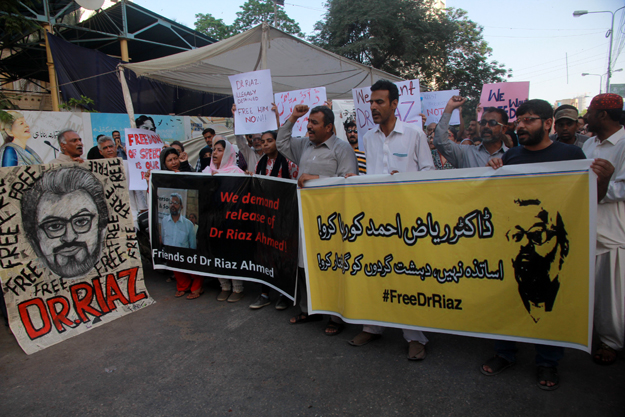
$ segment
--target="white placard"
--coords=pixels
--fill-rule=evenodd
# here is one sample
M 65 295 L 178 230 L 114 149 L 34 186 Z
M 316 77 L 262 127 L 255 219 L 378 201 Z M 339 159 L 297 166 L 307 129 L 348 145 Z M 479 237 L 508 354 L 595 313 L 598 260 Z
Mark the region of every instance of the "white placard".
M 147 190 L 147 182 L 145 176 L 149 170 L 160 169 L 159 157 L 164 144 L 159 135 L 149 130 L 125 128 L 125 132 L 128 161 L 128 174 L 130 181 L 129 190 Z
M 398 106 L 395 114 L 398 119 L 406 123 L 414 124 L 418 129 L 422 130 L 422 121 L 419 115 L 421 112 L 421 107 L 419 79 L 396 82 L 399 90 L 399 96 Z M 359 141 L 359 148 L 363 150 L 362 143 L 362 139 L 367 131 L 377 126 L 372 119 L 369 101 L 371 97 L 371 91 L 370 86 L 352 90 L 353 97 L 356 114 L 356 121 L 358 129 Z
M 327 100 L 325 87 L 312 88 L 285 92 L 275 94 L 275 103 L 277 107 L 281 126 L 291 115 L 295 106 L 301 104 L 307 105 L 311 109 L 316 106 L 323 105 Z M 292 129 L 292 136 L 297 137 L 301 137 L 306 136 L 308 119 L 310 113 L 310 109 L 307 114 L 299 118 Z
M 236 107 L 235 120 L 235 134 L 239 135 L 259 133 L 269 130 L 276 130 L 278 126 L 276 120 L 275 115 L 271 108 L 274 97 L 270 70 L 262 70 L 229 76 Z
M 443 90 L 445 91 L 423 92 L 421 93 L 422 105 L 422 109 L 423 113 L 426 117 L 426 125 L 433 123 L 438 123 L 449 100 L 454 96 L 460 95 L 459 90 Z M 449 125 L 459 125 L 460 123 L 459 110 L 455 109 L 452 113 Z

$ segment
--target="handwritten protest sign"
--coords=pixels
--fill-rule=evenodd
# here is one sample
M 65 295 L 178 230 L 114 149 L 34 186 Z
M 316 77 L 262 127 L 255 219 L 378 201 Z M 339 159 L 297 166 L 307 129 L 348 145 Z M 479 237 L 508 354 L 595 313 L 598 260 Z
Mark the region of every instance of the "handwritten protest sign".
M 524 102 L 528 100 L 529 94 L 529 82 L 504 82 L 506 83 L 485 84 L 483 87 L 480 100 L 480 106 L 484 109 L 488 107 L 494 107 L 504 109 L 508 114 L 509 122 L 516 121 L 516 109 Z M 478 116 L 481 118 L 481 114 Z
M 132 129 L 126 128 L 125 131 L 129 171 L 128 175 L 130 179 L 129 186 L 130 190 L 147 190 L 146 173 L 151 170 L 159 169 L 160 165 L 159 159 L 160 153 L 164 145 L 158 134 L 148 130 L 140 129 Z
M 296 181 L 264 176 L 185 174 L 157 171 L 150 176 L 152 187 L 150 213 L 150 226 L 153 260 L 155 269 L 167 269 L 214 277 L 230 278 L 260 282 L 270 286 L 290 298 L 294 299 L 299 245 Z M 170 216 L 159 219 L 160 202 L 165 193 L 160 190 L 183 195 L 180 191 L 184 190 L 189 201 L 191 195 L 198 195 L 197 208 L 198 227 L 195 236 L 177 234 L 175 239 L 168 239 L 166 235 L 167 221 L 171 222 Z
M 259 133 L 269 130 L 276 130 L 278 126 L 276 120 L 275 115 L 271 108 L 274 97 L 270 70 L 261 70 L 229 76 L 236 107 L 235 120 L 235 134 L 239 135 Z
M 291 115 L 295 106 L 299 104 L 307 105 L 311 109 L 322 104 L 327 100 L 325 87 L 313 88 L 279 93 L 275 94 L 275 103 L 277 107 L 281 126 Z M 306 135 L 308 120 L 310 110 L 307 114 L 299 118 L 293 127 L 292 136 L 297 137 L 302 137 Z
M 398 119 L 406 123 L 413 123 L 419 129 L 423 129 L 420 115 L 421 111 L 421 106 L 419 80 L 415 80 L 403 81 L 395 83 L 399 89 L 399 96 L 398 106 L 395 114 Z M 365 87 L 352 90 L 359 138 L 359 148 L 362 149 L 362 139 L 365 133 L 376 126 L 371 115 L 370 105 L 371 93 L 370 87 Z
M 433 123 L 438 123 L 448 102 L 452 96 L 460 95 L 459 90 L 446 90 L 444 91 L 422 92 L 421 95 L 421 100 L 422 110 L 426 117 L 426 125 Z M 449 125 L 459 125 L 460 123 L 459 111 L 455 109 L 452 113 Z
M 424 330 L 569 347 L 589 351 L 592 333 L 595 246 L 596 180 L 590 176 L 589 160 L 506 166 L 495 171 L 489 168 L 409 173 L 384 176 L 365 176 L 316 180 L 299 190 L 301 219 L 304 230 L 305 257 L 310 312 L 340 315 L 347 322 Z
M 35 165 L 0 169 L 0 203 L 3 213 L 2 227 L 4 236 L 0 256 L 0 276 L 11 330 L 24 352 L 30 354 L 82 333 L 153 303 L 145 287 L 122 159 L 91 160 L 81 164 L 61 164 Z

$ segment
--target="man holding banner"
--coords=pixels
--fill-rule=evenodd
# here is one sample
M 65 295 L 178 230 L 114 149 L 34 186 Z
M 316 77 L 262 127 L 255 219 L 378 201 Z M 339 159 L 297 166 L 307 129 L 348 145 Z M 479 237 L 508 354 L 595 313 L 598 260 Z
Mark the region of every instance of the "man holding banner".
M 619 121 L 622 116 L 623 100 L 618 94 L 601 94 L 592 99 L 587 115 L 589 129 L 597 134 L 584 143 L 583 149 L 588 158 L 596 158 L 591 167 L 603 183 L 598 182 L 597 237 L 595 272 L 595 308 L 594 325 L 601 342 L 593 357 L 594 362 L 603 365 L 609 365 L 615 362 L 618 350 L 622 350 L 625 342 L 625 188 L 625 132 Z
M 278 151 L 299 166 L 298 186 L 303 187 L 306 181 L 326 177 L 345 176 L 349 174 L 358 175 L 358 164 L 352 148 L 348 143 L 337 138 L 334 132 L 334 115 L 331 109 L 325 106 L 318 106 L 313 108 L 310 113 L 307 127 L 308 137 L 292 138 L 293 127 L 299 118 L 305 115 L 309 109 L 307 105 L 296 105 L 290 117 L 278 130 L 277 143 Z M 306 285 L 302 248 L 301 243 L 298 259 L 298 286 L 300 290 L 299 306 L 302 312 L 291 319 L 291 324 L 297 324 L 321 320 L 322 316 L 308 317 L 308 309 Z M 330 336 L 339 334 L 343 329 L 343 324 L 341 320 L 332 316 L 325 333 Z M 300 241 L 302 236 L 300 231 Z
M 441 155 L 445 157 L 450 164 L 457 168 L 469 168 L 486 166 L 489 160 L 495 158 L 501 158 L 508 149 L 503 143 L 502 138 L 504 134 L 503 130 L 508 118 L 504 110 L 493 108 L 487 108 L 482 116 L 480 132 L 482 143 L 477 146 L 467 146 L 454 143 L 448 137 L 448 132 L 449 123 L 453 110 L 461 107 L 467 100 L 459 96 L 453 96 L 447 104 L 435 132 L 434 139 L 434 145 Z
M 365 151 L 367 159 L 367 174 L 371 175 L 382 174 L 391 174 L 399 172 L 411 172 L 433 170 L 434 166 L 430 150 L 423 132 L 398 120 L 395 114 L 399 99 L 399 91 L 395 84 L 385 80 L 379 80 L 371 88 L 371 111 L 374 122 L 379 126 L 366 133 L 364 139 Z M 408 360 L 423 360 L 426 356 L 425 344 L 429 341 L 422 331 L 407 329 L 403 329 L 403 336 L 409 344 Z M 380 338 L 385 329 L 383 326 L 365 325 L 362 332 L 349 342 L 353 346 L 362 346 L 373 340 Z
M 570 248 L 565 231 L 566 219 L 560 218 L 560 213 L 554 214 L 541 207 L 541 202 L 536 200 L 520 200 L 516 203 L 523 207 L 534 208 L 529 222 L 517 226 L 511 233 L 509 238 L 520 244 L 519 254 L 513 262 L 515 277 L 519 287 L 519 293 L 528 312 L 536 323 L 545 314 L 551 311 L 562 281 L 558 275 Z M 587 158 L 579 147 L 558 142 L 554 142 L 548 137 L 553 123 L 553 110 L 550 104 L 543 100 L 534 99 L 527 101 L 520 105 L 517 111 L 517 130 L 520 146 L 511 149 L 500 159 L 491 159 L 487 164 L 496 169 L 504 165 L 574 160 Z M 554 390 L 559 387 L 558 362 L 564 355 L 564 347 L 536 344 L 537 385 L 544 390 Z M 499 340 L 494 342 L 496 354 L 481 366 L 480 370 L 484 375 L 493 376 L 514 365 L 516 358 L 516 342 Z

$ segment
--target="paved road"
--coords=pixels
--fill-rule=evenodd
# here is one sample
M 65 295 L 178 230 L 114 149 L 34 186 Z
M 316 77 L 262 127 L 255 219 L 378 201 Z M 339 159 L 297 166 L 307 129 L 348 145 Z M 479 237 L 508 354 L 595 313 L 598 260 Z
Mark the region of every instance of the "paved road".
M 560 367 L 561 388 L 553 392 L 545 392 L 536 387 L 532 345 L 522 344 L 517 365 L 500 376 L 486 377 L 478 372 L 478 365 L 492 353 L 492 343 L 487 340 L 430 333 L 429 355 L 423 363 L 410 362 L 405 358 L 407 347 L 399 330 L 392 329 L 381 339 L 361 348 L 350 347 L 346 342 L 360 331 L 360 326 L 351 325 L 340 335 L 333 337 L 323 335 L 324 322 L 293 326 L 287 323 L 294 310 L 276 311 L 271 305 L 255 312 L 247 307 L 258 293 L 259 285 L 247 284 L 247 295 L 242 302 L 232 304 L 216 302 L 218 289 L 211 285 L 202 297 L 192 301 L 174 298 L 175 286 L 161 275 L 150 271 L 146 279 L 148 289 L 157 304 L 29 356 L 25 355 L 6 328 L 0 325 L 0 416 L 308 416 L 486 416 L 625 416 L 625 354 L 611 367 L 597 367 L 586 353 L 568 349 Z

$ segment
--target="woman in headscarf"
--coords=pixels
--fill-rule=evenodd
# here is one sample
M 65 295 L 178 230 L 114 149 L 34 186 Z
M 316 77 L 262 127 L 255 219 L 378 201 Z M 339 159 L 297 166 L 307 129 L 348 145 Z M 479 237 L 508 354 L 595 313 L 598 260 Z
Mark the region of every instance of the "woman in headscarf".
M 212 156 L 212 148 L 210 145 L 201 149 L 200 154 L 199 152 L 200 160 L 200 168 L 198 172 L 202 172 L 205 168 L 209 167 L 211 162 Z
M 212 174 L 233 173 L 244 173 L 236 164 L 236 154 L 231 144 L 226 140 L 223 139 L 213 143 L 213 151 L 210 166 L 204 169 L 203 172 Z M 243 298 L 243 290 L 244 292 L 243 282 L 239 280 L 219 278 L 222 292 L 217 296 L 217 301 L 237 302 Z
M 209 167 L 204 169 L 203 172 L 212 174 L 225 173 L 244 173 L 236 164 L 236 153 L 232 145 L 227 140 L 221 139 L 214 143 L 211 162 Z
M 0 159 L 2 167 L 19 166 L 42 164 L 43 161 L 36 152 L 27 145 L 27 142 L 31 137 L 30 129 L 22 113 L 15 111 L 9 110 L 5 112 L 10 114 L 12 118 L 11 122 L 6 123 L 2 123 L 2 134 L 5 142 L 0 148 Z

